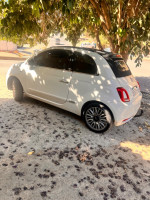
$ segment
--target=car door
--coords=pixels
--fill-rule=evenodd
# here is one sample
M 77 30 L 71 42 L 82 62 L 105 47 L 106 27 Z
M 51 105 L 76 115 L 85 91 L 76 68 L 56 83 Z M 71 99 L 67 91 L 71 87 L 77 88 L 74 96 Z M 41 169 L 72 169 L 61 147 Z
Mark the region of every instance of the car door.
M 71 53 L 71 51 L 69 51 L 61 49 L 51 49 L 53 50 L 48 50 L 41 53 L 34 58 L 34 65 L 30 66 L 30 72 L 31 76 L 29 81 L 28 82 L 28 90 L 29 94 L 40 98 L 46 100 L 59 104 L 63 104 L 66 102 L 68 94 L 68 90 L 72 75 L 72 70 L 70 66 L 70 62 L 69 57 Z
M 73 68 L 73 72 L 72 79 L 69 91 L 69 99 L 72 99 L 77 102 L 79 103 L 89 100 L 85 98 L 87 97 L 92 99 L 95 95 L 94 93 L 94 89 L 97 79 L 97 75 L 98 73 L 96 64 L 93 58 L 82 51 L 75 51 L 74 54 Z

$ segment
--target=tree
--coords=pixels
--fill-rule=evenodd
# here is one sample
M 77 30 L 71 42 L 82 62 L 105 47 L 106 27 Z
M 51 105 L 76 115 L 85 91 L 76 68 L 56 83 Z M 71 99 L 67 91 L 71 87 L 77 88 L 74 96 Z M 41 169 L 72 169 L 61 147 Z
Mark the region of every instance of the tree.
M 59 25 L 61 16 L 59 9 L 58 9 L 60 6 L 59 2 L 52 1 L 47 4 L 48 1 L 36 0 L 11 0 L 7 1 L 3 0 L 0 3 L 0 13 L 2 13 L 0 17 L 0 35 L 1 39 L 5 39 L 11 41 L 12 41 L 18 44 L 31 43 L 29 44 L 33 45 L 38 42 L 41 42 L 46 43 L 50 33 L 56 33 L 60 31 Z
M 40 28 L 37 23 L 37 21 L 34 15 L 30 6 L 26 5 L 26 3 L 24 2 L 19 3 L 18 1 L 10 0 L 7 2 L 3 0 L 2 0 L 0 6 L 0 13 L 2 13 L 0 17 L 0 33 L 1 39 L 10 40 L 18 44 L 27 43 L 25 42 L 33 43 L 33 40 L 36 39 L 37 36 L 40 30 Z
M 66 6 L 64 2 L 63 6 L 64 5 L 62 8 L 63 9 L 62 16 L 61 27 L 62 25 L 62 33 L 66 35 L 68 40 L 72 43 L 73 46 L 77 46 L 76 45 L 82 34 L 85 31 L 88 24 L 87 18 L 89 17 L 89 9 L 84 9 L 84 12 L 81 11 L 83 11 L 84 1 L 80 0 L 75 2 L 71 1 Z
M 95 9 L 97 14 L 101 20 L 101 26 L 105 35 L 107 36 L 111 48 L 114 53 L 118 53 L 118 52 L 122 55 L 125 60 L 127 60 L 130 53 L 131 53 L 135 54 L 139 53 L 139 56 L 143 50 L 144 54 L 148 53 L 148 43 L 150 28 L 150 5 L 148 0 L 118 0 L 114 1 L 108 0 L 101 0 L 97 5 L 97 1 L 93 0 L 89 0 Z
M 95 29 L 95 34 L 98 40 L 98 32 L 103 33 L 107 38 L 109 42 L 112 52 L 121 54 L 125 61 L 127 61 L 129 55 L 138 55 L 137 62 L 141 61 L 143 52 L 145 56 L 149 53 L 150 23 L 150 5 L 149 0 L 87 0 L 84 7 L 86 10 L 88 5 L 92 11 L 91 18 L 94 20 L 92 25 L 93 29 L 89 29 L 90 32 L 93 32 Z M 64 4 L 65 2 L 67 7 L 68 1 L 64 0 Z M 82 12 L 84 12 L 84 8 L 83 10 Z M 96 28 L 94 27 L 96 24 Z M 69 1 L 72 2 L 72 0 Z M 91 23 L 90 26 L 91 28 Z
M 9 39 L 13 39 L 15 36 L 15 40 L 24 42 L 29 40 L 45 42 L 50 33 L 62 32 L 66 34 L 68 39 L 75 45 L 83 31 L 85 30 L 90 34 L 97 39 L 98 46 L 101 50 L 103 48 L 99 39 L 100 34 L 104 35 L 108 41 L 112 52 L 121 54 L 123 58 L 127 61 L 129 55 L 138 56 L 137 63 L 142 59 L 143 54 L 146 55 L 149 53 L 150 22 L 150 5 L 149 0 L 50 0 L 8 0 L 10 1 L 1 0 L 0 5 L 0 12 L 2 16 L 0 20 L 0 35 Z

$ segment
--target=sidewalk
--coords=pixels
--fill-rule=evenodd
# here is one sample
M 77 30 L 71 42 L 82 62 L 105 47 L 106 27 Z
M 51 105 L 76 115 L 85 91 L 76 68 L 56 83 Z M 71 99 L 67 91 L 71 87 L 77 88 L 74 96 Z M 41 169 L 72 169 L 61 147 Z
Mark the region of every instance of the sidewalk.
M 25 60 L 32 55 L 31 53 L 29 54 L 30 53 L 23 51 L 25 52 L 22 52 L 17 50 L 15 51 L 9 51 L 11 52 L 4 51 L 0 51 L 0 60 Z

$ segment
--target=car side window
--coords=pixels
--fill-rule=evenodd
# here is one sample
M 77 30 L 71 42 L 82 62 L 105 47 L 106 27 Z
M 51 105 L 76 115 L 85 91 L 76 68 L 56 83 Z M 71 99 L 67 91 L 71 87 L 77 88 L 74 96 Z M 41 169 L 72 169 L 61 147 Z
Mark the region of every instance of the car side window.
M 46 61 L 47 51 L 45 52 L 39 53 L 38 55 L 34 57 L 34 61 L 35 65 L 41 66 L 45 66 L 46 65 Z
M 54 50 L 49 50 L 41 53 L 37 56 L 36 57 L 35 59 L 36 65 L 40 66 L 51 67 L 49 68 L 63 69 L 67 70 L 70 69 L 70 60 L 69 58 L 72 53 L 72 52 L 68 50 L 64 50 L 52 49 Z
M 51 50 L 53 51 L 49 51 L 49 67 L 55 68 L 58 69 L 66 69 L 66 71 L 69 67 L 69 56 L 68 51 L 62 50 Z
M 97 67 L 95 61 L 94 62 L 93 58 L 86 54 L 83 54 L 79 52 L 75 52 L 75 61 L 73 71 L 83 73 L 94 75 L 97 75 Z

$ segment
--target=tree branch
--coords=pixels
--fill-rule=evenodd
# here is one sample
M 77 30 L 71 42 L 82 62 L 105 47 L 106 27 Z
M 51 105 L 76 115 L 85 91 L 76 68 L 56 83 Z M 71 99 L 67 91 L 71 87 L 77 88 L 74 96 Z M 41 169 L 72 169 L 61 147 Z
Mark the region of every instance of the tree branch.
M 108 40 L 110 44 L 112 52 L 113 51 L 115 51 L 115 46 L 113 42 L 113 40 L 111 36 L 109 36 L 109 32 L 111 28 L 111 23 L 109 14 L 107 6 L 105 1 L 102 0 L 101 5 L 97 2 L 98 1 L 92 0 L 90 0 L 91 3 L 95 9 L 97 13 L 98 17 L 100 17 L 101 21 L 101 25 L 103 29 L 103 30 L 107 36 Z M 101 6 L 101 8 L 99 7 Z
M 103 49 L 99 36 L 99 30 L 97 26 L 95 26 L 95 35 L 97 43 L 98 48 L 101 50 L 103 50 Z
M 94 0 L 90 0 L 91 3 L 96 10 L 97 13 L 100 18 L 101 14 L 100 5 Z
M 135 0 L 129 0 L 127 4 L 126 10 L 125 10 L 124 14 L 124 18 L 125 18 L 124 22 L 122 26 L 123 29 L 127 23 L 128 19 L 131 17 L 135 16 L 136 15 L 135 12 L 135 8 L 137 8 L 139 1 Z
M 107 6 L 105 1 L 102 0 L 101 3 L 101 7 L 102 11 L 105 21 L 108 31 L 109 30 L 111 29 L 111 22 L 110 17 Z
M 122 0 L 119 0 L 118 13 L 118 23 L 119 29 L 121 27 L 121 23 L 122 15 L 122 10 L 123 4 Z
M 119 0 L 118 11 L 117 22 L 118 20 L 118 28 L 121 28 L 122 12 L 123 3 L 122 0 Z M 118 42 L 118 46 L 120 46 L 121 40 L 121 36 L 120 38 L 118 34 L 117 36 Z M 118 48 L 117 49 L 118 51 Z

